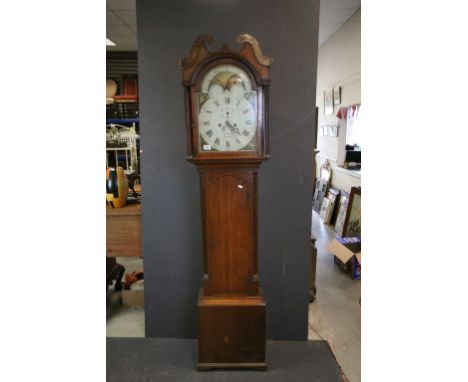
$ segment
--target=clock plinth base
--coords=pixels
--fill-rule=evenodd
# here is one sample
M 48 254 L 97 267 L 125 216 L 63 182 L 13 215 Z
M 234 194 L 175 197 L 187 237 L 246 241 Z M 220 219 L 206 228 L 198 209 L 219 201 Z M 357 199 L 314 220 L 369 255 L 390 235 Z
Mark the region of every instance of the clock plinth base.
M 199 355 L 198 370 L 204 370 L 224 368 L 245 368 L 261 370 L 266 370 L 265 316 L 265 303 L 262 292 L 259 296 L 225 297 L 211 297 L 203 295 L 203 290 L 201 288 L 198 303 L 198 343 Z

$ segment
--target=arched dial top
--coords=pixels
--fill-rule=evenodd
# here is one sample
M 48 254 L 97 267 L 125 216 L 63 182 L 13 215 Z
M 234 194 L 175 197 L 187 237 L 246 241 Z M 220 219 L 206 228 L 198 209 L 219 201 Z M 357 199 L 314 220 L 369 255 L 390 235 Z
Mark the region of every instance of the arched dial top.
M 198 126 L 200 151 L 208 152 L 213 151 L 256 151 L 257 115 L 257 93 L 253 88 L 250 78 L 245 71 L 236 65 L 226 64 L 220 64 L 210 69 L 205 75 L 201 83 L 201 89 L 198 95 Z

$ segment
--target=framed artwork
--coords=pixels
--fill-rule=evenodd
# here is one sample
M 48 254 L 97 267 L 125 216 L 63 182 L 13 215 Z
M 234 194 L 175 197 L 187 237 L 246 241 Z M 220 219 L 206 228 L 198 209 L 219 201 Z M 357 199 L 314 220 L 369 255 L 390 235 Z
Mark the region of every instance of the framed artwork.
M 356 187 L 352 187 L 348 206 L 345 220 L 343 230 L 343 237 L 350 237 L 361 236 L 361 188 Z
M 313 198 L 313 210 L 317 212 L 318 213 L 320 212 L 321 200 L 320 200 L 322 195 L 321 190 L 320 178 L 316 180 L 314 195 Z
M 329 204 L 326 212 L 323 221 L 325 224 L 330 224 L 330 221 L 334 210 L 335 204 L 335 200 L 333 200 L 326 198 L 329 200 Z
M 340 197 L 338 209 L 334 226 L 336 232 L 341 236 L 343 236 L 343 232 L 344 224 L 346 217 L 349 199 L 349 194 L 343 191 L 340 192 Z
M 322 179 L 317 179 L 314 196 L 313 205 L 313 210 L 320 214 L 322 203 L 325 196 L 328 184 L 328 180 L 321 178 Z
M 331 201 L 332 205 L 329 215 L 326 220 L 326 224 L 333 225 L 334 225 L 336 218 L 339 200 L 340 198 L 340 190 L 334 187 L 332 187 L 328 190 L 327 197 Z
M 320 135 L 322 136 L 326 136 L 337 137 L 338 135 L 338 125 L 321 125 L 319 131 L 320 129 Z
M 333 104 L 336 106 L 341 104 L 341 87 L 339 86 L 333 88 Z
M 324 114 L 327 115 L 333 115 L 333 90 L 334 89 L 330 88 L 324 91 Z
M 338 135 L 338 126 L 336 125 L 328 125 L 327 128 L 328 129 L 327 134 L 328 136 L 337 137 Z
M 330 201 L 328 198 L 324 198 L 322 204 L 320 211 L 320 216 L 324 222 L 325 224 L 325 220 L 327 216 L 329 213 L 330 205 Z
M 331 166 L 327 159 L 324 164 L 320 168 L 320 173 L 319 177 L 316 181 L 314 194 L 313 201 L 313 210 L 320 214 L 323 199 L 325 198 L 330 183 L 331 177 Z

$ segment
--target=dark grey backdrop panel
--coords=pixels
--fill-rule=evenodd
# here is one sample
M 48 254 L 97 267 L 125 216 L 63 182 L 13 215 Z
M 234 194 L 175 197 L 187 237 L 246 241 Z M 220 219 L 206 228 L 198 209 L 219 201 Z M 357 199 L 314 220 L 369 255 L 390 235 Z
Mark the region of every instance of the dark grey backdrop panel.
M 265 53 L 275 59 L 271 70 L 270 107 L 270 160 L 262 165 L 259 176 L 259 255 L 260 277 L 267 301 L 267 335 L 269 339 L 306 340 L 308 315 L 308 271 L 311 249 L 309 240 L 312 192 L 313 149 L 315 145 L 315 98 L 319 0 L 233 0 L 229 1 L 209 0 L 137 0 L 141 131 L 142 135 L 143 233 L 145 280 L 145 323 L 147 336 L 175 337 L 196 337 L 196 303 L 202 275 L 202 250 L 199 181 L 195 166 L 186 161 L 186 144 L 183 91 L 181 84 L 181 70 L 176 61 L 187 55 L 196 36 L 207 32 L 215 37 L 215 50 L 225 41 L 236 48 L 235 35 L 248 32 L 258 39 Z

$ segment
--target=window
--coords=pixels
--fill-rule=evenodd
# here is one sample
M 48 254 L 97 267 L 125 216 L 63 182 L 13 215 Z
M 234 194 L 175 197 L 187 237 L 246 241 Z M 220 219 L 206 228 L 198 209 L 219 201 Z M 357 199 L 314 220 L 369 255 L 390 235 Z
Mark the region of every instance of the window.
M 354 105 L 347 107 L 341 107 L 336 116 L 339 118 L 340 129 L 339 127 L 340 132 L 338 142 L 338 152 L 337 165 L 349 168 L 360 168 L 361 156 L 361 130 L 359 117 L 361 106 L 359 105 Z M 349 167 L 350 164 L 354 164 L 353 166 Z
M 361 139 L 360 121 L 359 119 L 360 109 L 360 105 L 354 105 L 348 109 L 346 127 L 346 145 L 354 145 L 360 147 Z

